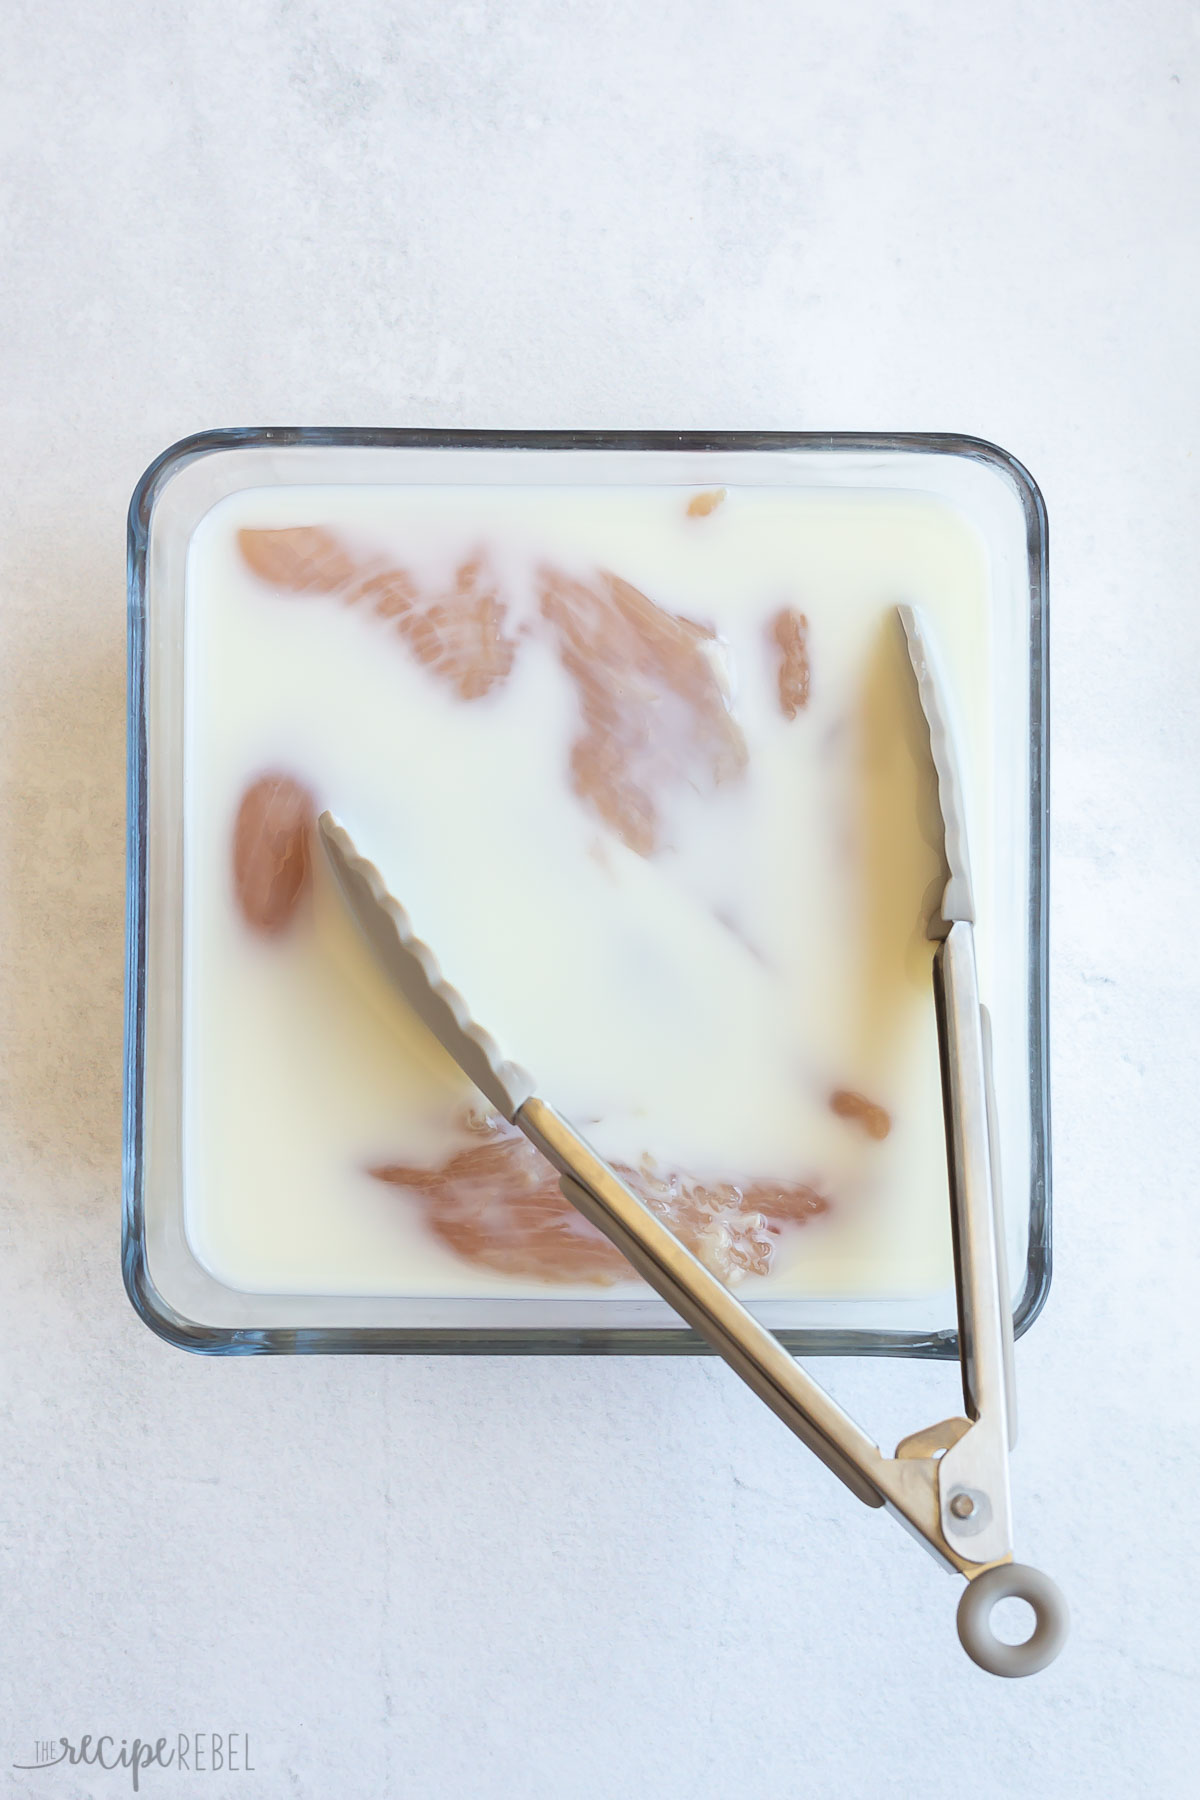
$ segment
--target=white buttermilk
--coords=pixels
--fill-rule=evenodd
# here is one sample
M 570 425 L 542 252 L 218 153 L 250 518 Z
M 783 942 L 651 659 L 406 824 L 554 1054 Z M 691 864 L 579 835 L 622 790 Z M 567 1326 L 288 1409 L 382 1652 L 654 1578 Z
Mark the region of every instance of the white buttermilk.
M 954 684 L 973 844 L 983 974 L 1018 966 L 1020 926 L 993 858 L 989 575 L 983 542 L 969 521 L 943 502 L 916 494 L 735 488 L 709 517 L 687 518 L 688 489 L 325 488 L 246 490 L 216 505 L 194 533 L 188 565 L 184 1124 L 186 1229 L 197 1257 L 226 1285 L 256 1291 L 363 1294 L 532 1294 L 548 1290 L 460 1262 L 424 1228 L 420 1203 L 368 1176 L 370 1164 L 437 1162 L 454 1143 L 454 1120 L 471 1096 L 458 1072 L 380 979 L 320 865 L 307 913 L 279 941 L 253 937 L 235 909 L 230 876 L 231 826 L 245 785 L 266 769 L 293 772 L 348 823 L 480 1018 L 609 1158 L 712 1176 L 812 1181 L 830 1196 L 830 1214 L 783 1237 L 771 1277 L 745 1283 L 743 1296 L 929 1294 L 949 1281 L 944 1132 L 922 900 L 936 865 L 920 831 L 910 683 L 892 608 L 907 599 L 925 610 Z M 567 755 L 579 721 L 575 691 L 539 622 L 533 570 L 546 561 L 583 576 L 609 568 L 666 608 L 713 626 L 750 757 L 745 774 L 712 797 L 666 797 L 668 848 L 646 860 L 627 849 L 571 791 Z M 417 661 L 385 622 L 330 598 L 276 594 L 249 574 L 235 547 L 239 528 L 324 524 L 435 582 L 481 548 L 498 569 L 521 645 L 510 679 L 486 698 L 465 703 Z M 794 721 L 781 712 L 768 621 L 785 604 L 808 616 L 812 697 Z M 834 1089 L 857 1089 L 888 1109 L 894 1125 L 882 1143 L 829 1109 Z

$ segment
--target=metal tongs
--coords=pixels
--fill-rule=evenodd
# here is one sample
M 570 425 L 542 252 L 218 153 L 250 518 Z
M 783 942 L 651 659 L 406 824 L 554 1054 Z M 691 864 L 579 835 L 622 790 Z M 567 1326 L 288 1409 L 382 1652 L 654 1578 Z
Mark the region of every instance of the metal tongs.
M 347 903 L 390 978 L 470 1080 L 559 1172 L 564 1195 L 621 1250 L 636 1270 L 862 1502 L 889 1510 L 942 1564 L 968 1580 L 957 1613 L 958 1634 L 970 1658 L 993 1674 L 1010 1677 L 1035 1673 L 1056 1658 L 1068 1632 L 1068 1609 L 1056 1585 L 1036 1569 L 1013 1562 L 1008 1457 L 1013 1434 L 1012 1329 L 1005 1289 L 988 1025 L 978 994 L 973 926 L 974 910 L 960 781 L 942 683 L 922 619 L 911 606 L 898 608 L 927 729 L 938 794 L 937 833 L 945 879 L 926 934 L 937 943 L 933 967 L 946 1120 L 964 1415 L 942 1421 L 906 1437 L 888 1457 L 786 1349 L 674 1235 L 537 1090 L 531 1074 L 504 1058 L 495 1040 L 475 1020 L 377 870 L 328 811 L 320 819 L 322 838 Z M 1005 1597 L 1019 1597 L 1035 1611 L 1035 1628 L 1025 1643 L 1004 1643 L 990 1627 L 992 1608 Z

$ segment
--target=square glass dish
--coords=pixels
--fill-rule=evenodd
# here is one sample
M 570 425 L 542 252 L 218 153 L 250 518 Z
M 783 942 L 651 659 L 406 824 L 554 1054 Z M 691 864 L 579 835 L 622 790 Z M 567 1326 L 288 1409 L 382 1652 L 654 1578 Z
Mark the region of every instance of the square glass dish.
M 779 433 L 476 432 L 274 428 L 217 430 L 185 440 L 156 459 L 137 485 L 129 515 L 128 851 L 123 1270 L 132 1305 L 159 1336 L 193 1351 L 231 1354 L 323 1352 L 706 1352 L 704 1342 L 649 1292 L 563 1289 L 439 1276 L 410 1281 L 384 1257 L 367 1276 L 325 1278 L 319 1235 L 308 1260 L 288 1252 L 275 1275 L 247 1249 L 239 1262 L 219 1233 L 257 1222 L 282 1245 L 293 1200 L 263 1154 L 235 1192 L 223 1192 L 218 1098 L 253 1091 L 253 995 L 232 990 L 221 1015 L 204 976 L 201 899 L 212 861 L 197 798 L 238 707 L 247 742 L 258 728 L 255 706 L 215 633 L 238 523 L 284 534 L 320 521 L 322 506 L 362 525 L 453 516 L 550 533 L 584 503 L 598 519 L 660 508 L 768 524 L 803 575 L 801 597 L 820 619 L 822 582 L 883 613 L 901 599 L 931 605 L 956 689 L 977 890 L 981 993 L 992 1017 L 1009 1284 L 1017 1333 L 1039 1313 L 1051 1279 L 1046 971 L 1047 540 L 1043 500 L 1027 472 L 1001 449 L 964 436 Z M 866 1280 L 848 1275 L 811 1226 L 811 1277 L 746 1302 L 798 1354 L 958 1355 L 945 1173 L 914 1201 L 929 1254 L 916 1255 L 911 1220 L 865 1255 Z M 705 548 L 693 564 L 698 592 L 721 557 Z M 289 677 L 272 673 L 261 715 L 267 721 Z M 934 1044 L 932 991 L 917 1060 Z M 937 1100 L 926 1106 L 922 1130 L 942 1132 Z M 897 510 L 916 523 L 895 552 Z

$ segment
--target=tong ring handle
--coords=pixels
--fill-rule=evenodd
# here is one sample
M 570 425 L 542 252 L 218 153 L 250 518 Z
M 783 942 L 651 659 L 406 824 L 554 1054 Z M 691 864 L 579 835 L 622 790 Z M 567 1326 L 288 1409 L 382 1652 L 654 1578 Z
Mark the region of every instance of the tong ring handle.
M 969 1581 L 959 1603 L 956 1621 L 960 1640 L 969 1657 L 984 1670 L 997 1676 L 1014 1678 L 1034 1674 L 1049 1665 L 1060 1653 L 1069 1631 L 1069 1610 L 1060 1589 L 1047 1575 L 1026 1564 L 1010 1563 L 994 1566 Z M 1011 1644 L 999 1639 L 991 1628 L 991 1614 L 997 1602 L 1010 1597 L 1022 1599 L 1034 1610 L 1036 1624 L 1030 1637 L 1023 1643 Z

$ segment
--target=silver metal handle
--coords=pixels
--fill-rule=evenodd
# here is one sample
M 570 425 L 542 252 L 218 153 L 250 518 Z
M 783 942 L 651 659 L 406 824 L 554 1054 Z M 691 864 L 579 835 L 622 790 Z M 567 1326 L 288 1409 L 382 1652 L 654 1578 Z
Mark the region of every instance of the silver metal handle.
M 998 1405 L 1003 1411 L 1005 1378 L 1000 1278 L 997 1257 L 983 1021 L 979 999 L 972 925 L 955 922 L 935 952 L 934 977 L 941 1029 L 948 1157 L 958 1288 L 965 1404 L 972 1419 Z
M 1010 1452 L 1015 1448 L 1018 1430 L 1014 1337 L 1011 1298 L 1007 1282 L 1007 1243 L 1004 1221 L 1002 1175 L 999 1153 L 999 1124 L 994 1081 L 993 1038 L 990 1015 L 986 1006 L 980 1005 L 987 1097 L 987 1119 L 990 1145 L 993 1218 L 1000 1295 L 1007 1410 L 1008 1445 Z
M 988 1084 L 972 925 L 958 920 L 938 946 L 933 963 L 941 1048 L 964 1402 L 972 1426 L 944 1455 L 937 1470 L 943 1528 L 948 1542 L 980 1564 L 1012 1556 L 1012 1532 L 1008 1464 L 1008 1410 L 1002 1291 L 994 1216 L 993 1167 L 988 1115 Z

